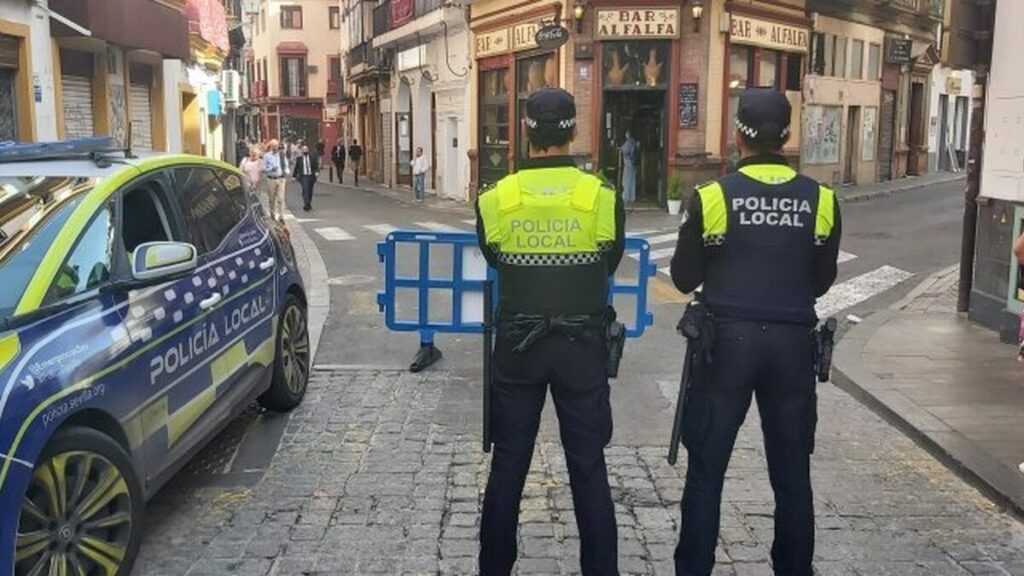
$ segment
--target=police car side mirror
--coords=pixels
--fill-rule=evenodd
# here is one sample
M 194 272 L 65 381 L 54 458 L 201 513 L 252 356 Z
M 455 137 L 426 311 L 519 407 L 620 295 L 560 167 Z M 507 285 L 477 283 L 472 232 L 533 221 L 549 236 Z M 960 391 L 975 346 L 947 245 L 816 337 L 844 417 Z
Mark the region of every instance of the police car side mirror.
M 139 245 L 132 253 L 132 278 L 137 281 L 148 282 L 173 278 L 192 271 L 197 267 L 197 250 L 192 244 L 179 242 L 151 242 Z

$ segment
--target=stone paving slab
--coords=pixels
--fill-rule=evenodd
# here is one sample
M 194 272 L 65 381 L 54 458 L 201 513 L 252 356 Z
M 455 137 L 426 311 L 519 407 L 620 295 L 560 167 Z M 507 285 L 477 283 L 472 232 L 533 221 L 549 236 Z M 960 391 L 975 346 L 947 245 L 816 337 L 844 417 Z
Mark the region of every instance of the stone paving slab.
M 1016 349 L 999 341 L 998 335 L 955 313 L 959 269 L 954 266 L 929 277 L 891 310 L 879 313 L 848 332 L 836 349 L 834 377 L 837 383 L 905 428 L 915 438 L 942 456 L 945 462 L 964 473 L 1018 509 L 1024 512 L 1024 475 L 1018 467 L 1024 459 L 1024 370 L 1015 360 Z
M 479 387 L 444 373 L 315 371 L 306 402 L 291 415 L 277 454 L 264 478 L 252 488 L 199 488 L 172 483 L 152 501 L 146 515 L 146 536 L 135 573 L 145 576 L 403 574 L 475 574 L 480 503 L 489 463 L 480 450 L 478 431 L 464 413 L 477 405 Z M 852 398 L 828 385 L 820 389 L 820 419 L 816 454 L 813 461 L 817 523 L 816 571 L 821 575 L 1024 575 L 1024 527 Z M 664 446 L 621 446 L 613 442 L 607 451 L 619 527 L 621 571 L 625 574 L 671 574 L 685 466 L 667 466 Z M 735 448 L 723 498 L 723 517 L 716 575 L 769 575 L 773 507 L 754 407 Z M 572 574 L 578 571 L 578 531 L 574 522 L 564 457 L 555 438 L 541 438 L 534 457 L 522 505 L 519 574 Z

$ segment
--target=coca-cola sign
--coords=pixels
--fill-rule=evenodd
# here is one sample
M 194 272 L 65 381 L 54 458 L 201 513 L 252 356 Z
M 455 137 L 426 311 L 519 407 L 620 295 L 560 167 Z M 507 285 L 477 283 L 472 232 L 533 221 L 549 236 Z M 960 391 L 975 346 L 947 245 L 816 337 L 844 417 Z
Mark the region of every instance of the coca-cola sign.
M 544 49 L 555 49 L 560 47 L 569 41 L 570 32 L 565 28 L 556 24 L 546 24 L 537 30 L 535 37 L 535 41 L 537 46 Z

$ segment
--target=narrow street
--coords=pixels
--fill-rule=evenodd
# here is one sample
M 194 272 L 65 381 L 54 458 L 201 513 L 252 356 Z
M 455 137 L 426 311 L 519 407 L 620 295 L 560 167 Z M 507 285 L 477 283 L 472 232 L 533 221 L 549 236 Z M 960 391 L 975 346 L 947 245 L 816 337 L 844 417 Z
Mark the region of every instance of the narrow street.
M 466 207 L 439 210 L 348 187 L 320 185 L 312 213 L 301 213 L 297 191 L 289 189 L 289 207 L 322 254 L 330 278 L 332 302 L 306 403 L 287 418 L 251 414 L 238 421 L 151 503 L 138 573 L 147 575 L 258 574 L 474 574 L 479 507 L 488 461 L 480 449 L 480 338 L 443 336 L 436 339 L 446 358 L 420 376 L 405 371 L 418 345 L 418 335 L 386 332 L 375 302 L 381 275 L 375 246 L 392 229 L 473 230 L 473 215 Z M 820 387 L 817 447 L 813 462 L 818 526 L 816 568 L 820 575 L 1024 575 L 1024 527 L 883 420 L 830 383 Z M 649 291 L 656 324 L 639 340 L 629 342 L 620 378 L 612 383 L 615 430 L 608 458 L 619 522 L 621 570 L 629 574 L 670 574 L 685 463 L 670 468 L 664 460 L 681 360 L 674 326 L 683 305 L 666 275 L 659 272 Z M 961 184 L 953 183 L 844 206 L 844 254 L 836 287 L 822 304 L 824 314 L 868 316 L 905 296 L 922 278 L 953 263 L 959 241 Z M 553 410 L 548 409 L 523 499 L 519 574 L 570 574 L 578 571 L 578 538 Z M 768 575 L 772 504 L 756 412 L 752 409 L 736 446 L 725 491 L 717 574 Z M 649 238 L 659 268 L 668 266 L 678 219 L 659 212 L 630 214 L 627 231 Z

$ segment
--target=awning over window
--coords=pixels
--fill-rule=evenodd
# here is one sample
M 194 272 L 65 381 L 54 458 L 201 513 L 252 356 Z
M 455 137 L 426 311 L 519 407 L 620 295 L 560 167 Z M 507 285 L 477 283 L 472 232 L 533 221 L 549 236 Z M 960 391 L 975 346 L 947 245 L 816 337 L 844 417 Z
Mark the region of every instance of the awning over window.
M 304 43 L 295 41 L 286 41 L 278 43 L 277 48 L 277 53 L 285 53 L 304 54 L 308 53 L 308 48 Z

